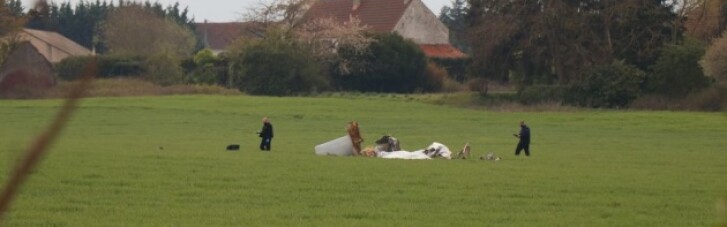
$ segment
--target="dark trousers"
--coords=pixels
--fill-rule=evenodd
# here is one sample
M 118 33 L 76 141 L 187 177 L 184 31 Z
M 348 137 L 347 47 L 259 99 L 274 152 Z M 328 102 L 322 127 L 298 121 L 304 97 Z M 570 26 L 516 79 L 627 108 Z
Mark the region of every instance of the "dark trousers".
M 260 149 L 264 151 L 270 151 L 271 147 L 271 142 L 272 138 L 262 138 L 260 146 Z
M 518 143 L 515 153 L 516 156 L 520 155 L 520 153 L 523 149 L 525 151 L 525 155 L 528 156 L 530 156 L 529 147 L 529 143 L 519 142 L 521 143 Z

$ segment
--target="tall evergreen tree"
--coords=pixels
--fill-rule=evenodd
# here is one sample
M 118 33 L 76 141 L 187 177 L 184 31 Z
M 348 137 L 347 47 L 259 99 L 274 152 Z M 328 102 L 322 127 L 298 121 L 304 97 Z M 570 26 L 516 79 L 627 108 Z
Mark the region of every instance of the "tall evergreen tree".
M 440 13 L 439 18 L 449 29 L 450 33 L 450 42 L 456 47 L 465 52 L 469 52 L 469 48 L 470 49 L 466 35 L 467 25 L 466 21 L 467 5 L 466 0 L 452 0 L 452 6 L 447 6 L 443 7 Z

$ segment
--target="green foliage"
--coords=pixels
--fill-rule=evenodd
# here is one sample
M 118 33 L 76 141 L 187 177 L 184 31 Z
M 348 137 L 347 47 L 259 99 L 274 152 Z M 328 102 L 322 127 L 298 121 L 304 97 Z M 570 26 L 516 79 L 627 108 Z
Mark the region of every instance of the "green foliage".
M 548 84 L 568 84 L 580 82 L 591 66 L 609 64 L 615 59 L 619 59 L 642 70 L 648 69 L 655 61 L 663 45 L 681 40 L 682 28 L 673 25 L 680 19 L 671 8 L 672 1 L 661 0 L 627 1 L 597 1 L 583 0 L 563 1 L 487 0 L 470 0 L 467 14 L 473 62 L 470 66 L 471 75 L 498 82 L 506 82 L 510 73 L 514 71 L 522 75 L 524 85 L 537 84 L 542 80 Z
M 193 58 L 190 66 L 186 67 L 183 66 L 188 75 L 187 82 L 194 84 L 206 84 L 210 85 L 219 83 L 223 82 L 221 85 L 226 85 L 223 83 L 226 81 L 219 79 L 226 75 L 227 68 L 219 66 L 217 66 L 223 63 L 220 58 L 214 55 L 212 51 L 208 49 L 203 49 L 196 54 Z
M 545 103 L 552 102 L 559 103 L 563 102 L 568 91 L 569 87 L 565 86 L 545 85 L 535 85 L 526 87 L 518 92 L 518 100 L 522 103 L 530 105 L 531 104 Z
M 23 16 L 25 8 L 24 7 L 21 0 L 11 0 L 7 1 L 7 6 L 10 11 L 10 14 L 18 18 Z
M 147 58 L 144 64 L 145 73 L 144 74 L 144 78 L 159 85 L 166 86 L 184 83 L 185 79 L 183 70 L 180 65 L 180 61 L 174 53 L 162 52 L 157 54 L 152 55 Z
M 446 25 L 450 31 L 449 36 L 451 44 L 466 53 L 469 53 L 470 47 L 467 37 L 467 25 L 466 16 L 468 9 L 467 0 L 451 0 L 452 6 L 444 6 L 441 10 L 439 16 L 440 21 Z
M 195 54 L 193 60 L 195 64 L 199 66 L 202 65 L 214 64 L 218 59 L 210 49 L 204 49 Z
M 656 63 L 652 66 L 650 74 L 648 74 L 645 84 L 645 88 L 649 91 L 662 95 L 673 97 L 684 97 L 689 94 L 703 89 L 709 85 L 710 81 L 703 73 L 699 62 L 705 53 L 705 49 L 704 45 L 695 41 L 688 41 L 680 45 L 668 45 L 662 49 L 661 55 Z
M 726 194 L 725 170 L 727 122 L 723 113 L 607 111 L 539 112 L 494 112 L 430 105 L 397 97 L 369 95 L 356 97 L 290 98 L 243 96 L 188 96 L 84 99 L 63 135 L 24 186 L 2 224 L 9 226 L 446 226 L 679 226 L 710 226 L 716 222 L 716 202 Z M 437 140 L 456 152 L 466 142 L 471 143 L 474 160 L 441 160 L 419 161 L 324 157 L 314 156 L 313 146 L 345 135 L 345 124 L 358 119 L 367 147 L 378 137 L 386 133 L 397 137 L 406 149 L 417 150 Z M 4 120 L 0 132 L 0 179 L 6 180 L 16 153 L 42 130 L 62 102 L 55 100 L 0 100 L 0 115 Z M 517 141 L 511 134 L 517 132 L 519 120 L 526 120 L 533 132 L 532 158 L 516 157 L 512 154 Z M 260 129 L 262 116 L 270 116 L 279 138 L 274 138 L 271 153 L 258 152 L 256 131 Z M 498 162 L 484 162 L 475 158 L 492 151 L 504 159 Z M 240 152 L 224 152 L 227 144 L 241 144 Z
M 445 68 L 450 77 L 458 82 L 462 83 L 468 80 L 467 70 L 472 59 L 470 58 L 457 59 L 445 58 L 433 58 L 432 61 L 433 61 L 442 67 Z
M 327 89 L 329 85 L 318 62 L 311 58 L 312 52 L 309 46 L 285 37 L 278 37 L 272 34 L 272 37 L 260 41 L 250 42 L 243 46 L 236 56 L 231 56 L 232 76 L 235 80 L 235 86 L 249 94 L 262 95 L 294 95 L 321 91 Z
M 99 73 L 98 78 L 111 78 L 120 77 L 139 76 L 144 73 L 144 59 L 140 57 L 116 56 L 102 55 L 100 56 L 84 56 L 70 57 L 63 60 L 55 65 L 59 77 L 64 80 L 73 80 L 78 79 L 86 64 L 94 58 L 97 58 L 97 64 Z
M 425 72 L 427 63 L 426 57 L 416 44 L 409 40 L 406 40 L 398 34 L 392 33 L 388 34 L 374 35 L 375 41 L 369 45 L 369 52 L 361 56 L 354 56 L 345 49 L 339 50 L 342 56 L 347 57 L 354 58 L 357 65 L 349 74 L 333 73 L 333 80 L 335 85 L 346 90 L 352 90 L 366 92 L 382 92 L 409 93 L 417 91 L 422 91 L 426 87 L 427 81 Z
M 583 106 L 599 108 L 610 108 L 625 107 L 638 97 L 641 92 L 641 86 L 645 79 L 645 73 L 637 68 L 618 61 L 609 65 L 597 66 L 590 70 L 586 76 L 584 81 L 574 85 L 568 95 L 568 102 L 574 103 Z

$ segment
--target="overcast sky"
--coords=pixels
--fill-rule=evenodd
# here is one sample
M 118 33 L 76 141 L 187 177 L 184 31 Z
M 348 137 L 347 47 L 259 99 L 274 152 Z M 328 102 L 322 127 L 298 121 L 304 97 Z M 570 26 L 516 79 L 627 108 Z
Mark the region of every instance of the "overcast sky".
M 224 22 L 237 21 L 241 20 L 241 12 L 244 12 L 249 7 L 261 2 L 261 0 L 157 0 L 165 6 L 173 3 L 178 2 L 183 6 L 188 6 L 191 13 L 197 22 L 203 22 L 205 19 L 211 22 Z M 451 0 L 421 0 L 437 15 L 439 15 L 440 9 L 446 5 L 451 6 Z M 31 6 L 35 0 L 22 0 L 27 9 Z M 64 2 L 68 0 L 51 0 L 55 2 Z M 81 0 L 70 0 L 74 4 Z M 88 1 L 96 1 L 94 0 L 85 0 Z

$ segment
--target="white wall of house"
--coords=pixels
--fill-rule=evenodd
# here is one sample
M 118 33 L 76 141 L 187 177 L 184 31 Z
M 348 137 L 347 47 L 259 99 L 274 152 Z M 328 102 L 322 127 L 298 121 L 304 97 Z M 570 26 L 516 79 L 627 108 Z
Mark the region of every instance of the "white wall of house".
M 413 1 L 404 13 L 402 17 L 393 30 L 405 38 L 411 39 L 418 44 L 449 44 L 449 30 L 437 17 L 432 11 L 428 9 L 421 0 L 394 0 L 397 1 Z

